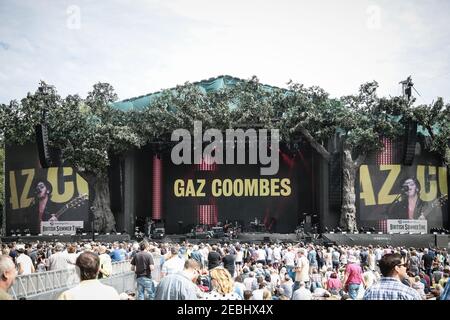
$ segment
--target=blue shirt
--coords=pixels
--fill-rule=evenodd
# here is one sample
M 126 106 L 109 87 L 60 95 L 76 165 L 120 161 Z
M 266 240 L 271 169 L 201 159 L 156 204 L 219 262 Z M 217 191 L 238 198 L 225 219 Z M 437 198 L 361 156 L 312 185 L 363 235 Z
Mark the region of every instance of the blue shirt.
M 422 300 L 420 294 L 414 289 L 403 284 L 395 278 L 389 277 L 382 277 L 379 282 L 370 287 L 364 294 L 363 300 Z
M 447 282 L 442 294 L 441 295 L 440 299 L 443 300 L 450 300 L 450 280 L 448 281 Z

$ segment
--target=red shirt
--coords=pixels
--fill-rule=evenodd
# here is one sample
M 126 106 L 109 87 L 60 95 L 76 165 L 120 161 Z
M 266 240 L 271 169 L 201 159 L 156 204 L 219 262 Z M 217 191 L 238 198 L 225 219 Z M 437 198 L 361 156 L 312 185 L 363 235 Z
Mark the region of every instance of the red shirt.
M 349 274 L 346 284 L 361 284 L 362 282 L 362 270 L 360 266 L 354 263 L 349 263 L 351 264 L 347 264 L 345 272 L 348 274 Z

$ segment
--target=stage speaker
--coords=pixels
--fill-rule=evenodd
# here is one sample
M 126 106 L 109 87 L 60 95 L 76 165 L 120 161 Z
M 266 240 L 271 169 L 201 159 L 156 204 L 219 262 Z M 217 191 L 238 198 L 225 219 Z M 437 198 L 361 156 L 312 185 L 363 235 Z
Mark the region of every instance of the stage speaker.
M 414 159 L 417 139 L 417 122 L 413 121 L 410 121 L 407 125 L 405 135 L 405 141 L 404 148 L 403 161 L 404 165 L 408 165 L 408 166 L 412 165 Z
M 270 237 L 268 236 L 264 236 L 263 240 L 265 243 L 270 242 Z
M 50 152 L 48 144 L 48 137 L 47 126 L 45 125 L 40 124 L 35 127 L 36 144 L 37 143 L 39 158 L 42 168 L 47 168 L 51 166 L 52 165 L 51 160 Z

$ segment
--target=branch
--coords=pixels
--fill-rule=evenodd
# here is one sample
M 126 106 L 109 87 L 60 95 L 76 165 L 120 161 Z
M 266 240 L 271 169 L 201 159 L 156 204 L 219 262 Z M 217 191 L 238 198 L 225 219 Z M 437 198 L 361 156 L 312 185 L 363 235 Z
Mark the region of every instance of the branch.
M 357 170 L 365 160 L 366 159 L 366 155 L 367 154 L 363 153 L 361 154 L 360 154 L 356 160 L 355 159 L 354 165 Z
M 330 161 L 330 154 L 321 144 L 317 142 L 307 129 L 303 127 L 299 122 L 295 127 L 290 130 L 293 133 L 297 131 L 299 131 L 301 134 L 310 144 L 326 161 Z
M 426 128 L 429 133 L 431 138 L 434 140 L 435 136 L 433 132 L 432 127 L 429 125 L 427 125 Z

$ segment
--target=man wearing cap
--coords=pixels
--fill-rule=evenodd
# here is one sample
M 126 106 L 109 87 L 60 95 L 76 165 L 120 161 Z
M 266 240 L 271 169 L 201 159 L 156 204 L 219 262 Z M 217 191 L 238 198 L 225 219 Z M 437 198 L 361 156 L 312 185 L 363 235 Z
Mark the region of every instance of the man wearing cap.
M 300 282 L 303 282 L 306 288 L 309 288 L 309 279 L 310 281 L 309 272 L 309 262 L 307 258 L 306 257 L 306 251 L 304 248 L 300 248 L 298 253 L 298 257 L 296 266 L 295 271 L 295 281 L 293 291 L 297 290 L 299 287 Z
M 35 272 L 35 268 L 34 267 L 31 259 L 29 256 L 25 254 L 25 249 L 23 245 L 17 245 L 17 249 L 18 257 L 17 256 L 16 262 L 18 266 L 18 274 L 23 275 L 25 275 L 30 274 Z
M 345 270 L 345 274 L 343 282 L 345 287 L 345 289 L 348 293 L 351 299 L 353 300 L 357 299 L 358 293 L 361 283 L 365 286 L 364 277 L 363 279 L 362 270 L 359 264 L 357 264 L 357 260 L 354 255 L 350 255 L 348 259 L 348 263 Z

